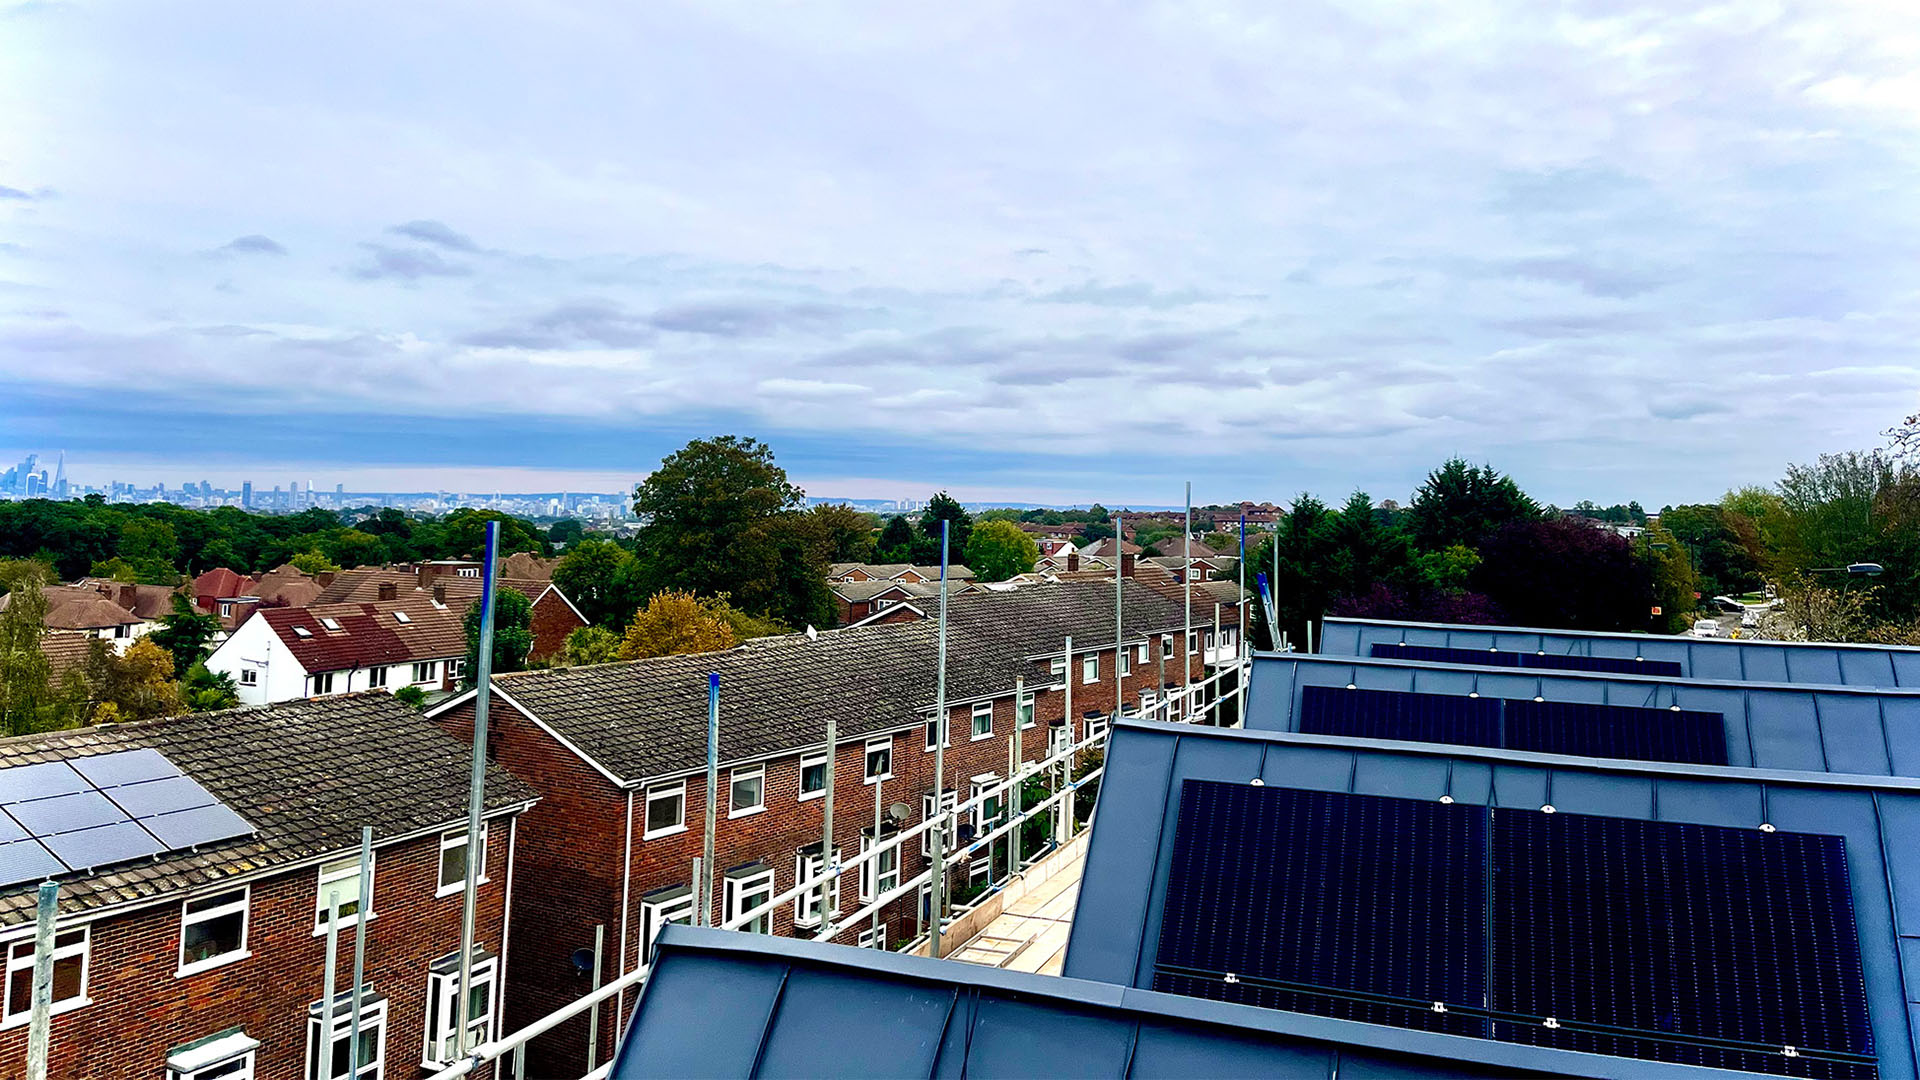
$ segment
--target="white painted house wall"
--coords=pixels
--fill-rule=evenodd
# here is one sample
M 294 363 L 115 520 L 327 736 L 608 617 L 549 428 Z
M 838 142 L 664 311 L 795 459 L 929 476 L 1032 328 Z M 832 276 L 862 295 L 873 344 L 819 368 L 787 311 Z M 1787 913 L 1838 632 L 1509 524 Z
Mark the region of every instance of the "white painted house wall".
M 263 618 L 253 617 L 243 623 L 213 651 L 206 662 L 210 670 L 230 675 L 234 680 L 239 699 L 243 705 L 259 705 L 307 697 L 308 673 Z M 242 672 L 251 672 L 256 680 L 251 686 L 244 681 Z

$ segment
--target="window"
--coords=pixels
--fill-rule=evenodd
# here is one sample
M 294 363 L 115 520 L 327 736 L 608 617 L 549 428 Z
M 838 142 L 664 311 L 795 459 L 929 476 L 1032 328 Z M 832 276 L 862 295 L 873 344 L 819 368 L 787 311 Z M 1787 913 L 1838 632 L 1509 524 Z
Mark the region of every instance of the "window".
M 1198 640 L 1199 636 L 1197 632 L 1188 632 L 1186 638 L 1186 652 L 1190 656 L 1198 651 Z
M 1162 658 L 1171 658 L 1173 655 L 1173 637 L 1170 633 L 1161 636 Z
M 389 668 L 385 666 L 377 666 L 369 669 L 369 688 L 382 688 L 387 686 Z
M 958 804 L 958 793 L 952 789 L 941 792 L 937 812 L 933 793 L 923 794 L 923 821 L 931 820 L 940 812 L 953 810 Z M 953 820 L 949 819 L 944 829 L 943 851 L 950 857 L 955 845 L 955 828 Z M 930 854 L 931 837 L 936 829 L 927 829 L 920 834 L 922 855 Z
M 258 1041 L 247 1036 L 241 1028 L 235 1027 L 169 1050 L 166 1063 L 166 1080 L 254 1080 Z
M 1091 718 L 1086 721 L 1086 735 L 1089 739 L 1104 735 L 1109 726 L 1109 720 L 1104 717 L 1099 718 Z
M 653 891 L 642 897 L 640 908 L 640 926 L 643 963 L 650 960 L 651 946 L 663 927 L 669 923 L 692 924 L 695 913 L 692 889 L 684 884 Z
M 867 741 L 865 756 L 865 782 L 871 783 L 892 778 L 891 764 L 893 740 L 889 737 Z
M 765 771 L 764 765 L 750 768 L 732 770 L 729 791 L 729 818 L 744 816 L 764 809 Z
M 1115 651 L 1118 663 L 1118 674 L 1123 677 L 1131 675 L 1130 651 L 1123 648 Z
M 976 804 L 972 811 L 972 816 L 976 840 L 988 831 L 991 823 L 1000 817 L 1003 795 L 995 795 Z M 970 799 L 977 798 L 1000 783 L 997 773 L 986 773 L 972 776 L 969 795 Z
M 820 854 L 820 845 L 816 843 L 800 849 L 795 858 L 795 885 L 814 883 L 831 868 L 823 864 Z M 817 887 L 796 897 L 794 903 L 794 922 L 796 926 L 818 927 L 821 922 L 820 894 Z M 840 880 L 836 875 L 827 886 L 827 912 L 829 916 L 839 910 Z M 832 863 L 837 864 L 841 855 L 837 847 L 832 854 Z
M 803 801 L 821 797 L 824 793 L 827 781 L 828 763 L 828 754 L 824 750 L 803 755 L 800 764 L 800 778 L 798 800 Z
M 321 617 L 319 620 L 323 627 L 330 631 L 339 631 L 341 628 L 338 621 L 330 617 Z
M 411 622 L 409 614 L 403 611 L 395 611 L 392 613 L 396 622 L 402 624 L 407 624 Z
M 467 675 L 468 669 L 468 663 L 466 659 L 462 658 L 448 661 L 449 669 L 449 676 L 453 678 L 463 678 Z
M 459 1023 L 459 952 L 450 953 L 433 962 L 430 968 L 425 1029 L 426 1039 L 425 1062 L 443 1066 L 487 1040 L 492 1031 L 495 1012 L 498 962 L 490 952 L 476 948 L 470 970 L 467 1035 L 464 1046 L 457 1045 L 456 1034 Z
M 1050 674 L 1057 677 L 1065 675 L 1067 660 L 1063 657 L 1056 657 L 1051 660 L 1049 666 Z
M 304 627 L 296 626 L 291 628 L 296 637 L 309 639 L 312 635 L 310 630 Z
M 417 684 L 432 681 L 437 677 L 439 665 L 437 661 L 430 661 L 412 664 L 412 682 Z
M 462 577 L 475 578 L 480 576 L 478 568 L 465 567 L 457 569 L 457 575 Z
M 447 831 L 441 835 L 438 889 L 435 895 L 441 897 L 464 891 L 468 862 L 468 837 L 465 829 Z M 477 883 L 487 883 L 486 865 L 487 824 L 483 822 L 480 831 Z
M 1149 643 L 1144 642 L 1136 647 L 1135 654 L 1135 658 L 1136 662 L 1143 665 L 1147 663 L 1149 659 Z
M 992 737 L 993 733 L 993 708 L 991 702 L 982 702 L 974 704 L 971 711 L 971 739 L 975 741 Z
M 773 868 L 764 863 L 755 862 L 728 871 L 723 882 L 724 921 L 729 923 L 754 909 L 763 907 L 773 897 L 775 877 Z M 772 926 L 772 909 L 768 907 L 758 915 L 736 929 L 751 933 L 770 934 Z
M 184 975 L 247 957 L 246 934 L 249 894 L 247 886 L 239 889 L 188 900 L 183 904 L 179 966 L 177 974 Z
M 1153 706 L 1155 699 L 1155 692 L 1152 690 L 1143 690 L 1139 692 L 1139 706 L 1142 713 L 1148 712 Z
M 1071 725 L 1064 723 L 1058 726 L 1052 726 L 1049 730 L 1049 756 L 1058 754 L 1070 747 L 1073 743 Z
M 228 617 L 232 615 L 234 606 L 232 602 L 219 602 L 219 615 L 223 617 Z
M 884 941 L 882 930 L 869 926 L 858 933 L 857 946 L 861 948 L 882 948 Z
M 1031 691 L 1024 691 L 1017 702 L 1017 712 L 1018 726 L 1022 729 L 1032 727 L 1035 722 L 1035 693 Z
M 685 830 L 685 806 L 686 784 L 682 781 L 674 784 L 648 788 L 646 794 L 645 822 L 643 839 L 648 839 Z
M 350 1074 L 350 1044 L 352 1024 L 350 990 L 336 994 L 330 1010 L 324 1009 L 321 1001 L 314 1001 L 309 1007 L 307 1080 L 380 1080 L 384 1075 L 384 1025 L 387 1009 L 386 998 L 370 994 L 363 986 L 360 1013 L 360 1066 L 357 1075 Z
M 1200 581 L 1202 572 L 1200 568 L 1195 567 L 1187 569 L 1187 581 Z
M 245 667 L 240 670 L 238 683 L 245 686 L 253 686 L 258 684 L 259 674 L 258 670 L 251 667 Z
M 861 895 L 863 900 L 871 901 L 898 887 L 900 878 L 900 845 L 892 844 L 878 855 L 861 863 Z M 863 830 L 862 853 L 866 854 L 876 846 L 871 830 Z M 883 837 L 879 843 L 888 844 L 892 837 Z
M 312 678 L 313 695 L 318 695 L 332 693 L 334 684 L 334 672 L 315 674 Z
M 56 933 L 53 952 L 52 1006 L 55 1014 L 85 1005 L 89 955 L 90 932 L 87 927 Z M 0 1025 L 24 1024 L 30 1019 L 34 960 L 34 938 L 28 936 L 12 942 L 8 947 L 6 966 L 6 996 Z
M 357 856 L 322 865 L 320 871 L 316 899 L 315 935 L 326 933 L 330 892 L 337 895 L 342 928 L 351 927 L 358 922 L 360 887 L 359 861 Z M 373 912 L 368 912 L 368 918 L 376 917 Z M 369 897 L 373 893 L 369 881 Z
M 948 716 L 938 716 L 927 721 L 925 725 L 925 749 L 930 752 L 936 749 L 936 738 L 945 739 L 945 746 L 951 746 L 950 732 L 948 728 Z
M 1099 658 L 1097 654 L 1088 654 L 1082 658 L 1082 684 L 1090 684 L 1095 683 L 1099 680 L 1100 674 Z

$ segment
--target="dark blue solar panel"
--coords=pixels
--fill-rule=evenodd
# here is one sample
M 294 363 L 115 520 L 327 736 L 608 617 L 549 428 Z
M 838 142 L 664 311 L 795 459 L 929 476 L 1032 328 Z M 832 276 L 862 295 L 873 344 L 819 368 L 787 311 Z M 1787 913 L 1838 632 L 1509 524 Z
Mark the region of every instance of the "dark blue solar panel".
M 1607 705 L 1496 699 L 1451 695 L 1309 686 L 1302 688 L 1298 728 L 1304 733 L 1495 747 L 1583 756 L 1720 765 L 1727 764 L 1725 725 L 1720 713 Z
M 1484 1020 L 1432 1010 L 1434 1002 L 1481 1005 L 1484 991 L 1485 849 L 1484 809 L 1424 801 L 1188 780 L 1183 787 L 1154 982 L 1155 989 L 1287 1010 L 1464 1034 L 1483 1034 Z
M 0 843 L 9 843 L 30 837 L 31 833 L 13 820 L 4 810 L 0 810 Z
M 1489 698 L 1303 686 L 1299 727 L 1305 733 L 1496 747 L 1501 746 L 1499 701 Z
M 67 871 L 81 871 L 254 833 L 253 827 L 153 749 L 137 749 L 60 762 L 18 766 L 0 772 L 0 845 L 14 849 L 4 853 L 26 880 Z M 15 846 L 36 837 L 33 848 Z M 47 858 L 57 861 L 51 868 L 43 866 Z
M 255 831 L 243 818 L 225 806 L 217 804 L 181 810 L 152 817 L 142 818 L 140 822 L 164 843 L 168 849 L 180 849 L 251 834 Z
M 129 784 L 107 790 L 105 794 L 135 819 L 196 807 L 213 805 L 218 801 L 197 783 L 183 776 Z
M 64 762 L 46 762 L 8 768 L 5 772 L 5 784 L 0 786 L 0 805 L 90 790 L 92 786 Z
M 39 881 L 64 873 L 66 868 L 37 841 L 27 839 L 0 844 L 0 887 L 31 881 Z
M 1414 645 L 1403 643 L 1374 643 L 1371 649 L 1372 658 L 1426 661 L 1440 663 L 1663 676 L 1683 676 L 1682 665 L 1675 661 L 1645 659 L 1551 654 Z
M 159 751 L 143 748 L 74 759 L 70 763 L 74 769 L 96 786 L 104 788 L 124 784 L 180 776 L 180 772 Z
M 89 828 L 127 819 L 126 815 L 103 795 L 93 790 L 14 804 L 7 808 L 12 817 L 32 834 L 38 836 Z
M 1867 1077 L 1875 1074 L 1871 1033 L 1842 837 L 1501 809 L 1493 811 L 1494 903 L 1492 1006 L 1533 1020 L 1496 1024 L 1498 1037 L 1512 1041 L 1729 1069 L 1822 1077 Z M 1784 1057 L 1784 1046 L 1795 1046 L 1798 1057 Z
M 124 819 L 118 822 L 86 829 L 43 836 L 40 841 L 72 870 L 83 870 L 160 853 L 167 849 L 138 823 Z

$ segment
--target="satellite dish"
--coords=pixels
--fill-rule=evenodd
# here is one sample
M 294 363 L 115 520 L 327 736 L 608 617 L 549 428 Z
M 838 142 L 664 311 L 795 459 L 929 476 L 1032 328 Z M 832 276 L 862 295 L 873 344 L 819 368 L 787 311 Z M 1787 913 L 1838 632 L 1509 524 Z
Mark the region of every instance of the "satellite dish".
M 888 807 L 887 814 L 890 819 L 897 822 L 903 822 L 908 818 L 910 811 L 908 806 L 904 803 L 895 803 Z
M 805 631 L 806 635 L 810 641 L 817 640 L 818 632 L 812 624 L 808 624 Z
M 580 948 L 572 951 L 570 959 L 577 972 L 584 974 L 591 972 L 594 962 L 594 955 L 593 950 L 586 948 Z

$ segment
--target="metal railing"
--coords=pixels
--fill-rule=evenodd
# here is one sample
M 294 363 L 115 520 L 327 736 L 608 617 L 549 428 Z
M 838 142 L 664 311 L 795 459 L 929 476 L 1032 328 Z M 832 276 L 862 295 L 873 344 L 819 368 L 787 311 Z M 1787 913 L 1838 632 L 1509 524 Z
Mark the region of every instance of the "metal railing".
M 1102 776 L 1105 766 L 1096 766 L 1076 776 L 1072 769 L 1081 752 L 1105 745 L 1106 730 L 1053 750 L 1001 781 L 914 826 L 898 830 L 850 859 L 833 861 L 825 871 L 719 923 L 721 929 L 736 930 L 772 915 L 777 908 L 811 892 L 818 892 L 821 924 L 811 940 L 827 941 L 847 933 L 931 881 L 931 868 L 902 881 L 845 915 L 830 911 L 838 880 L 891 853 L 897 875 L 904 843 L 938 828 L 942 836 L 957 835 L 960 823 L 988 803 L 997 801 L 996 821 L 990 829 L 955 847 L 955 853 L 977 854 L 1044 814 L 1062 814 L 1064 839 L 1070 839 L 1074 822 L 1070 801 L 1081 788 Z M 645 963 L 518 1030 L 473 1048 L 464 1057 L 430 1076 L 429 1080 L 452 1080 L 471 1075 L 484 1064 L 511 1057 L 514 1080 L 524 1077 L 524 1051 L 529 1042 L 642 984 L 650 968 Z M 1182 723 L 1200 723 L 1227 702 L 1244 699 L 1247 663 L 1243 660 L 1204 679 L 1168 692 L 1144 711 L 1125 714 Z M 1028 781 L 1057 773 L 1054 790 L 1031 806 L 1019 807 L 1008 797 Z M 583 1079 L 598 1080 L 610 1075 L 616 1052 Z M 1210 700 L 1201 701 L 1208 687 L 1217 687 Z

